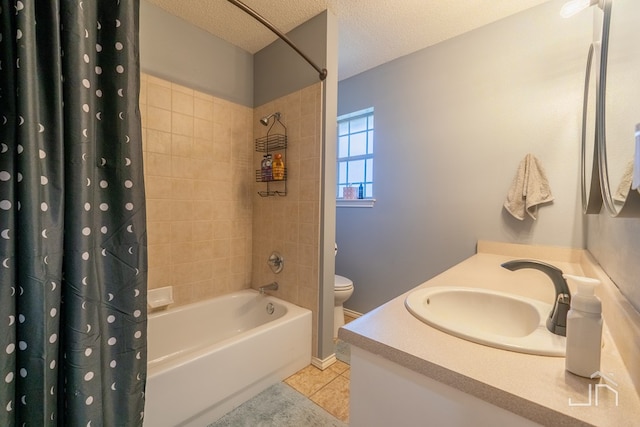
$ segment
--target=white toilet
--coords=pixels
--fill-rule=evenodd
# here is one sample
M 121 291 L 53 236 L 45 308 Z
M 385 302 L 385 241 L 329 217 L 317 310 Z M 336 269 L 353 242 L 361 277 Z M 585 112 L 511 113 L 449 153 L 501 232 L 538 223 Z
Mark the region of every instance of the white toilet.
M 344 315 L 343 304 L 353 293 L 354 288 L 353 283 L 350 279 L 336 274 L 334 284 L 334 338 L 337 338 L 339 328 L 344 325 Z

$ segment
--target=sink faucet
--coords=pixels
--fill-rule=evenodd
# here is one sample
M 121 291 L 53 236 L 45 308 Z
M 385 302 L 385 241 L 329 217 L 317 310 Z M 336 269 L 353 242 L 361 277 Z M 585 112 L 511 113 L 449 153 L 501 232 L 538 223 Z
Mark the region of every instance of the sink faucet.
M 567 314 L 570 308 L 571 294 L 568 286 L 563 276 L 563 272 L 555 266 L 543 262 L 532 260 L 513 260 L 501 264 L 501 266 L 512 271 L 527 268 L 536 269 L 546 274 L 552 281 L 554 285 L 556 294 L 554 306 L 546 322 L 547 329 L 551 332 L 558 335 L 566 336 L 566 324 Z
M 259 291 L 261 295 L 264 295 L 266 290 L 278 290 L 279 286 L 277 282 L 271 282 L 273 283 L 259 287 Z

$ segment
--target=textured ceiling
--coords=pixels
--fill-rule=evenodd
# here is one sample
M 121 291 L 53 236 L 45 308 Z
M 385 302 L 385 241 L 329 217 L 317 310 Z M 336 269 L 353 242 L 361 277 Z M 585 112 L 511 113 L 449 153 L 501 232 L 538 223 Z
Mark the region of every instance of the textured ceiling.
M 399 57 L 403 56 L 550 0 L 243 0 L 247 5 L 259 13 L 284 33 L 289 31 L 326 9 L 331 11 L 338 17 L 339 33 L 339 80 L 344 79 Z M 252 18 L 226 0 L 146 0 L 151 3 L 251 53 L 255 53 L 275 40 L 276 36 Z

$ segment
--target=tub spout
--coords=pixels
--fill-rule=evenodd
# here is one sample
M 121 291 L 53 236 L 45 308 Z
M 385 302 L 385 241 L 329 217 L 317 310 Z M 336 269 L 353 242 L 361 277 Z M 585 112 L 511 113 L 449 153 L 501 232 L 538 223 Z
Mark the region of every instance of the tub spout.
M 271 290 L 275 291 L 278 290 L 279 286 L 277 282 L 273 282 L 269 284 L 259 287 L 259 291 L 261 295 L 264 295 L 266 290 Z

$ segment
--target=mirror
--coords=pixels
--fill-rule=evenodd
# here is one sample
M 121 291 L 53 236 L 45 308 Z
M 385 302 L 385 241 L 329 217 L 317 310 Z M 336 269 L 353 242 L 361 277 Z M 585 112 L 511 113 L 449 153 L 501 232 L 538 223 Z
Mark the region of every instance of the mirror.
M 631 188 L 635 142 L 635 127 L 640 121 L 640 51 L 638 43 L 640 39 L 640 26 L 636 21 L 640 13 L 640 3 L 636 0 L 615 0 L 615 7 L 612 7 L 613 0 L 604 0 L 597 13 L 603 14 L 602 34 L 600 56 L 600 71 L 598 81 L 597 118 L 596 130 L 598 137 L 598 158 L 603 202 L 611 216 L 630 217 L 640 217 L 640 194 Z
M 600 47 L 599 30 L 594 41 L 589 48 L 585 73 L 581 144 L 581 176 L 582 206 L 584 214 L 596 214 L 600 212 L 602 207 L 602 201 L 600 181 L 598 170 L 598 159 L 596 139 L 596 112 L 597 76 L 599 65 Z

